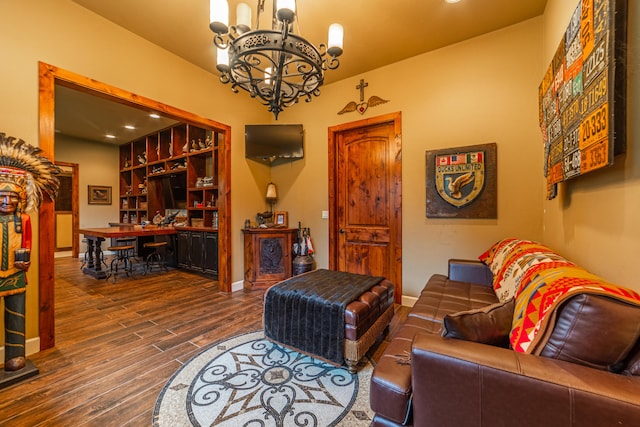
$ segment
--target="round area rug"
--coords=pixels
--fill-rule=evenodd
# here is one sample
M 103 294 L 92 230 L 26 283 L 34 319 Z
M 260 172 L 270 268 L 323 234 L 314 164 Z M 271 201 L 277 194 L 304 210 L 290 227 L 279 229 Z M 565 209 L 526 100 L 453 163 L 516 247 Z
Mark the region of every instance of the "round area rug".
M 349 371 L 274 344 L 265 339 L 263 331 L 255 331 L 215 344 L 192 359 L 176 372 L 164 387 L 155 405 L 153 421 L 153 426 L 231 426 L 235 427 L 306 426 L 369 426 L 374 415 L 369 406 L 369 384 L 372 368 L 371 362 L 361 362 L 356 376 Z

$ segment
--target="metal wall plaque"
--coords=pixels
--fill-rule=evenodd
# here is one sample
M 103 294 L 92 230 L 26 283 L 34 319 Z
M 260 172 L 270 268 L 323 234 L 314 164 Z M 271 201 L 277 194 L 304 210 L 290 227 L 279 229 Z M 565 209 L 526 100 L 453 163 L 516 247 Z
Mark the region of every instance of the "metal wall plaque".
M 426 217 L 441 218 L 497 218 L 497 147 L 495 143 L 486 144 L 437 150 L 426 151 Z

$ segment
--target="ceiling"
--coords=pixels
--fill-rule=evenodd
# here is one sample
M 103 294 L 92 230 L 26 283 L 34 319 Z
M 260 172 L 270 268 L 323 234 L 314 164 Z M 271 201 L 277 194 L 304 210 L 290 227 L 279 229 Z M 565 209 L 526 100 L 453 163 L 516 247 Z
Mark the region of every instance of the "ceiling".
M 56 84 L 55 91 L 55 130 L 58 135 L 63 135 L 85 141 L 91 141 L 112 144 L 123 144 L 162 129 L 172 126 L 176 121 L 165 117 L 153 118 L 149 116 L 152 111 L 138 109 L 106 99 Z M 136 128 L 134 129 L 124 128 L 128 125 Z M 111 135 L 115 138 L 109 138 L 105 135 Z
M 433 50 L 449 45 L 541 15 L 548 0 L 462 0 L 454 5 L 442 0 L 314 0 L 297 0 L 297 24 L 295 31 L 315 44 L 326 43 L 328 26 L 335 21 L 344 26 L 344 53 L 340 58 L 340 68 L 326 73 L 325 84 L 344 79 Z M 72 0 L 76 3 L 200 67 L 216 75 L 215 62 L 215 49 L 212 42 L 213 33 L 209 30 L 209 0 L 168 1 L 148 0 Z M 118 105 L 70 90 L 60 90 L 56 95 L 56 127 L 60 133 L 81 138 L 105 142 L 106 127 L 120 128 L 124 125 L 123 118 L 146 124 L 147 111 L 142 114 L 122 105 Z M 272 0 L 266 0 L 265 12 L 261 18 L 261 28 L 266 27 Z M 235 9 L 240 0 L 229 0 L 230 22 L 235 22 Z M 119 138 L 132 135 L 120 129 L 120 136 L 111 142 L 125 143 Z M 244 0 L 251 5 L 255 23 L 257 1 Z M 91 103 L 91 108 L 86 108 L 85 102 Z

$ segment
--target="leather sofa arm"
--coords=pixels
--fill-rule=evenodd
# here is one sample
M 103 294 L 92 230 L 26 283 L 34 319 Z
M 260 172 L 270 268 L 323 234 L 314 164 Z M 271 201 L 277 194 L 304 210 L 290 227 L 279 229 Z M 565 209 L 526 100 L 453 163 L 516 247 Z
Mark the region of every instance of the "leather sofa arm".
M 448 278 L 451 280 L 478 284 L 492 286 L 493 282 L 493 275 L 490 269 L 482 262 L 475 260 L 450 259 L 448 263 Z
M 640 419 L 640 377 L 631 377 L 615 374 L 568 362 L 515 352 L 511 350 L 466 341 L 444 338 L 440 336 L 421 333 L 414 339 L 412 350 L 413 421 L 415 426 L 457 426 L 482 427 L 506 425 L 555 427 L 560 426 L 591 426 L 636 425 Z

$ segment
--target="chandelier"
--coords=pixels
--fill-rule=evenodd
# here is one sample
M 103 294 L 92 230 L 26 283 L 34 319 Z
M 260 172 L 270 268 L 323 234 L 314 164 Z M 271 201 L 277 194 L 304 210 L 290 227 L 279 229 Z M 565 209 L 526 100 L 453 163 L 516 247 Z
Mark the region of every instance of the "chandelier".
M 246 91 L 264 105 L 268 106 L 277 121 L 279 112 L 304 98 L 309 103 L 313 96 L 319 96 L 324 77 L 324 72 L 328 69 L 336 69 L 339 65 L 338 57 L 342 54 L 343 27 L 339 24 L 332 24 L 329 28 L 328 45 L 320 44 L 318 48 L 299 35 L 293 33 L 293 24 L 296 17 L 295 0 L 274 0 L 271 22 L 271 29 L 259 29 L 260 12 L 264 12 L 264 0 L 258 0 L 256 23 L 256 29 L 251 30 L 251 8 L 245 3 L 238 3 L 236 26 L 228 26 L 229 7 L 227 0 L 210 0 L 210 28 L 215 33 L 214 43 L 217 48 L 217 69 L 221 72 L 220 81 L 225 84 L 230 84 L 234 93 L 238 93 L 238 88 Z

